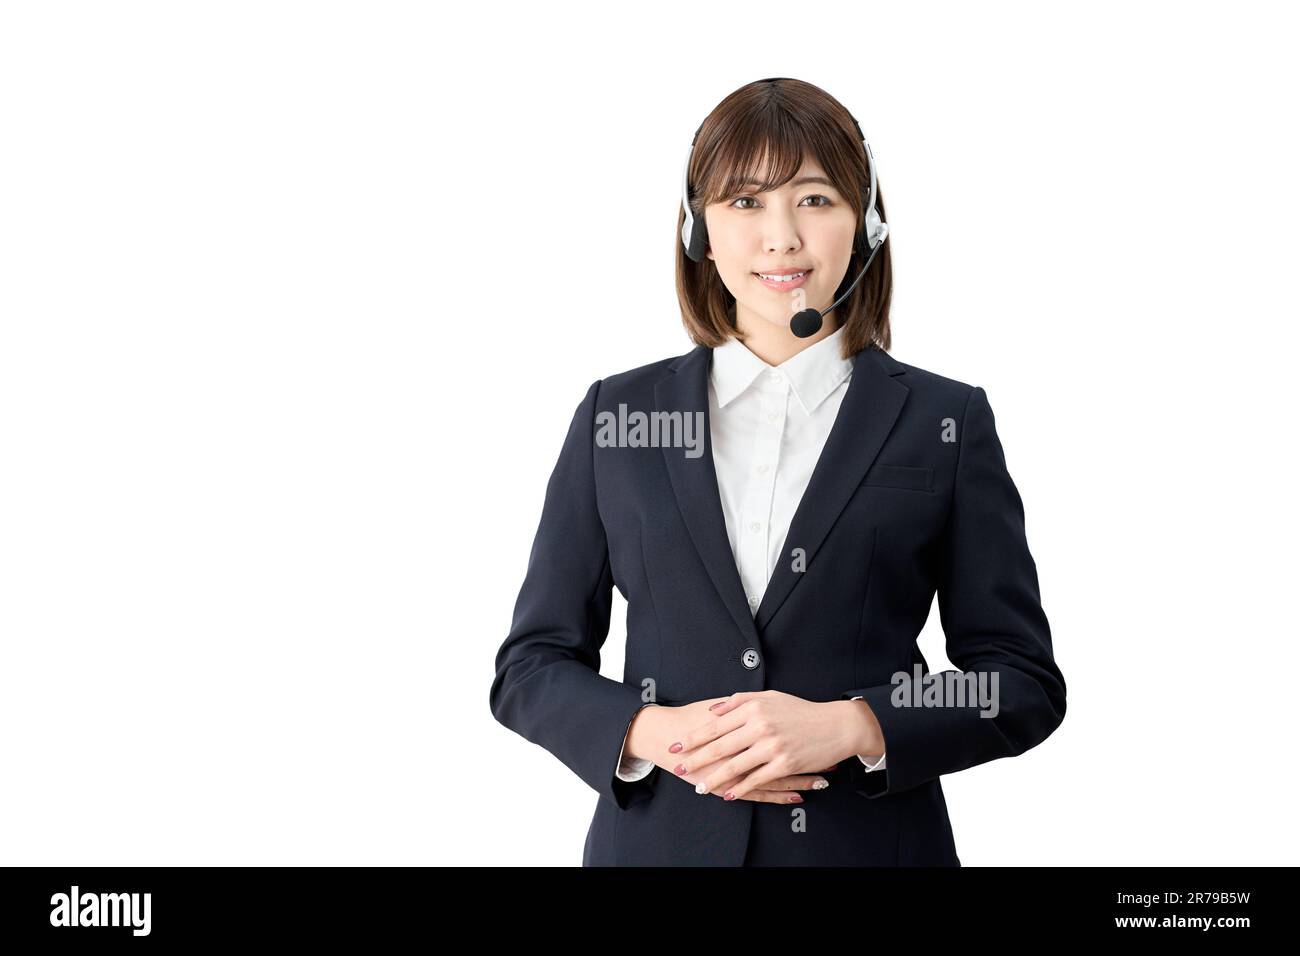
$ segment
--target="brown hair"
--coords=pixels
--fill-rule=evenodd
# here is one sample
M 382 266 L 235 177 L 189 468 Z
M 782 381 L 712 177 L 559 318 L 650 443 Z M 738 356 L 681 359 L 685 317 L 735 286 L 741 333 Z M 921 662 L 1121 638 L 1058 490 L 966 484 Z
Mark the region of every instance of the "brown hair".
M 795 79 L 785 78 L 751 82 L 727 96 L 706 118 L 699 131 L 687 171 L 692 212 L 702 224 L 705 206 L 740 194 L 743 182 L 758 183 L 754 191 L 775 189 L 794 177 L 808 154 L 821 165 L 836 189 L 859 209 L 858 224 L 848 269 L 832 301 L 852 282 L 871 252 L 866 240 L 863 217 L 870 190 L 870 175 L 866 153 L 849 112 L 835 99 L 815 85 Z M 685 327 L 694 343 L 715 348 L 731 337 L 743 338 L 735 321 L 735 299 L 725 287 L 712 260 L 692 261 L 687 255 L 680 237 L 685 213 L 679 208 L 675 238 L 677 292 Z M 885 351 L 890 348 L 889 306 L 892 294 L 891 242 L 886 240 L 862 280 L 829 317 L 845 329 L 842 354 L 847 359 L 873 343 Z M 875 206 L 882 221 L 888 221 L 878 180 Z M 756 167 L 769 157 L 766 177 Z

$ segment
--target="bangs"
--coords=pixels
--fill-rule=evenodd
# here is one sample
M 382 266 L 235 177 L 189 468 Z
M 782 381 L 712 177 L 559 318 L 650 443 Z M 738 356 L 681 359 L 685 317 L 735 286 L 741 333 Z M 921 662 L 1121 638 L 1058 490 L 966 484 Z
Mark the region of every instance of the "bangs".
M 707 167 L 701 170 L 694 198 L 703 206 L 732 199 L 745 192 L 762 192 L 778 188 L 793 179 L 807 160 L 812 159 L 823 169 L 837 191 L 847 200 L 857 198 L 861 188 L 850 164 L 833 159 L 844 155 L 843 133 L 837 130 L 806 130 L 797 125 L 790 115 L 777 110 L 764 110 L 748 125 L 722 137 L 711 154 Z

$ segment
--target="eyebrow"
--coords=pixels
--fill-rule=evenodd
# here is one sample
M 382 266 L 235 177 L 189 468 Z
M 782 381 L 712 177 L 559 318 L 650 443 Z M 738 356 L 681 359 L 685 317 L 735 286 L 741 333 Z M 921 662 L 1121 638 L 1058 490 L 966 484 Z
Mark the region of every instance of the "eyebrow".
M 830 182 L 827 178 L 820 176 L 807 176 L 794 180 L 790 185 L 795 187 L 806 184 L 820 184 L 835 189 L 834 184 Z M 763 184 L 751 181 L 740 183 L 739 189 L 744 189 L 757 187 Z

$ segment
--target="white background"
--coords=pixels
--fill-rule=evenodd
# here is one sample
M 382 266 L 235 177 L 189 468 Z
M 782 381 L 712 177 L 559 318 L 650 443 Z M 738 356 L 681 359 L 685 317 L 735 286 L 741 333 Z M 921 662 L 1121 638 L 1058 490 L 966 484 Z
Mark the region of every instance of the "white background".
M 0 864 L 578 864 L 596 794 L 554 757 L 495 722 L 487 706 L 495 654 L 506 634 L 550 473 L 574 409 L 593 380 L 689 350 L 672 284 L 681 166 L 692 132 L 720 99 L 748 81 L 777 74 L 815 82 L 858 115 L 876 156 L 892 232 L 895 358 L 987 389 L 1018 489 L 1070 705 L 1063 725 L 1037 749 L 942 778 L 962 864 L 1295 864 L 1296 486 L 1297 154 L 1293 36 L 1283 4 L 565 4 L 227 3 L 6 4 L 0 29 Z M 602 672 L 621 676 L 624 605 L 616 603 Z M 949 666 L 935 612 L 920 645 L 934 669 Z

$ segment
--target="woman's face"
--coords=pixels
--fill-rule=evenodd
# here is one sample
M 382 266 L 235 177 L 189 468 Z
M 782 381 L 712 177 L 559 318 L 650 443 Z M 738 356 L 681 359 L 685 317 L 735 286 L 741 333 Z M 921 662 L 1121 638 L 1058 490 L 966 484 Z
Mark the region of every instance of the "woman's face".
M 714 261 L 724 285 L 736 299 L 736 323 L 742 331 L 760 328 L 763 322 L 788 330 L 791 316 L 805 308 L 827 308 L 847 271 L 859 217 L 855 208 L 832 186 L 822 167 L 807 157 L 792 180 L 775 190 L 759 193 L 747 189 L 731 199 L 708 205 L 704 210 L 709 240 L 708 257 Z M 800 272 L 804 275 L 789 281 L 772 277 Z

